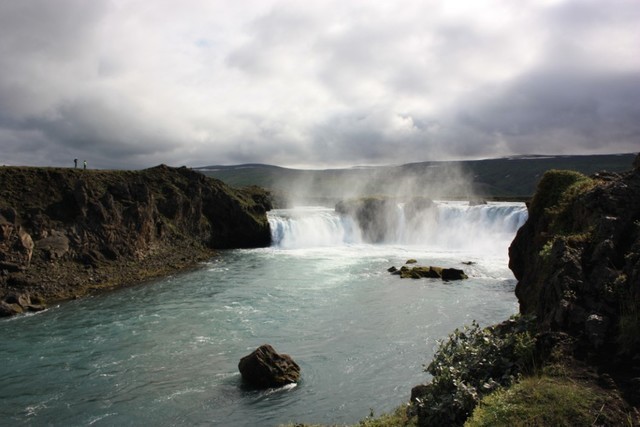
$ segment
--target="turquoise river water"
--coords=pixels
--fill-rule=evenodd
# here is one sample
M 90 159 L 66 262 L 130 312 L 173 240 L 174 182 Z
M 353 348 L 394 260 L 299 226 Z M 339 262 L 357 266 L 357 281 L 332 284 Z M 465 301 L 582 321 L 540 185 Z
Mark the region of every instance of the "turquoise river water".
M 133 425 L 176 426 L 188 425 L 273 426 L 289 422 L 340 424 L 357 422 L 374 410 L 376 414 L 391 410 L 409 399 L 411 387 L 429 379 L 423 370 L 437 347 L 437 341 L 475 318 L 482 326 L 501 321 L 517 311 L 513 276 L 507 267 L 507 248 L 518 227 L 526 220 L 526 208 L 521 204 L 494 204 L 472 207 L 459 203 L 440 203 L 434 224 L 399 224 L 397 236 L 382 244 L 363 244 L 356 224 L 320 207 L 276 211 L 269 213 L 274 243 L 271 248 L 227 251 L 197 269 L 150 283 L 61 304 L 40 313 L 0 320 L 0 425 L 120 426 Z M 302 380 L 296 385 L 261 392 L 244 388 L 237 367 L 238 360 L 263 343 L 271 343 L 278 352 L 290 354 L 302 367 Z M 416 258 L 420 264 L 464 268 L 470 278 L 460 282 L 401 279 L 385 271 L 392 265 L 399 267 L 409 258 Z

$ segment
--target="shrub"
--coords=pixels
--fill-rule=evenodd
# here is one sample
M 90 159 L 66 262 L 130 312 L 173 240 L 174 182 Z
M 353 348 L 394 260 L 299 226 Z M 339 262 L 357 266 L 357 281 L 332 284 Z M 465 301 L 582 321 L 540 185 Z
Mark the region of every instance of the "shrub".
M 534 322 L 531 318 L 515 317 L 499 325 L 482 329 L 475 321 L 461 330 L 457 329 L 446 340 L 442 342 L 432 361 L 425 370 L 433 376 L 431 383 L 424 387 L 422 395 L 417 398 L 417 410 L 419 425 L 462 425 L 482 397 L 502 386 L 511 385 L 520 373 L 530 370 L 533 366 L 533 356 L 535 341 L 530 331 Z

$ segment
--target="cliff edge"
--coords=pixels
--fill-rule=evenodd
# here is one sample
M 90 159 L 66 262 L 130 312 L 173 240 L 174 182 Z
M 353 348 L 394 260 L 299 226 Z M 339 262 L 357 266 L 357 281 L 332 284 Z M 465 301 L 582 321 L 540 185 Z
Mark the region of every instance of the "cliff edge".
M 540 330 L 565 332 L 578 339 L 585 352 L 603 356 L 608 362 L 623 361 L 640 366 L 640 158 L 638 154 L 631 171 L 622 174 L 600 173 L 587 177 L 578 173 L 565 171 L 549 171 L 542 178 L 529 209 L 529 219 L 518 232 L 510 248 L 510 267 L 518 281 L 516 292 L 522 315 L 535 315 Z
M 270 234 L 266 213 L 270 206 L 268 193 L 256 188 L 238 190 L 186 168 L 160 166 L 140 171 L 107 171 L 54 168 L 0 167 L 0 315 L 9 315 L 28 310 L 40 310 L 46 303 L 83 296 L 93 290 L 115 287 L 166 274 L 214 256 L 215 249 L 269 246 Z
M 637 155 L 631 171 L 619 174 L 602 172 L 589 177 L 569 171 L 549 171 L 543 176 L 529 208 L 529 219 L 519 231 L 510 248 L 510 267 L 518 281 L 516 291 L 521 314 L 534 316 L 538 335 L 551 337 L 549 349 L 540 354 L 557 352 L 558 342 L 563 342 L 566 360 L 576 359 L 602 376 L 614 389 L 618 389 L 630 405 L 637 408 L 640 404 L 640 155 Z M 633 424 L 640 419 L 636 409 Z
M 640 255 L 640 155 L 633 161 L 633 169 L 624 173 L 599 172 L 589 177 L 576 172 L 552 170 L 545 173 L 529 206 L 529 219 L 519 230 L 509 249 L 509 266 L 517 279 L 516 294 L 520 306 L 519 315 L 497 325 L 481 328 L 477 324 L 456 330 L 441 343 L 426 371 L 431 375 L 431 380 L 412 389 L 407 425 L 450 425 L 480 426 L 497 425 L 640 425 Z

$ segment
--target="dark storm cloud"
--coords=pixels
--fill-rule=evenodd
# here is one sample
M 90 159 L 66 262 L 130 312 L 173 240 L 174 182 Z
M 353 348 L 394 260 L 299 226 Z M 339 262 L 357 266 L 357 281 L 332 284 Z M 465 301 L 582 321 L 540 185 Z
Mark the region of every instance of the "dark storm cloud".
M 620 149 L 629 148 L 629 142 L 640 140 L 640 102 L 640 75 L 598 76 L 581 75 L 574 73 L 543 72 L 527 75 L 495 93 L 485 94 L 487 99 L 460 111 L 458 118 L 459 123 L 483 134 L 498 134 L 507 139 L 509 147 L 517 152 L 521 143 L 541 152 L 548 152 L 556 147 L 562 151 L 564 141 L 553 137 L 554 133 L 560 137 L 570 134 L 582 148 L 597 150 L 603 148 Z
M 216 163 L 262 162 L 296 166 L 324 167 L 537 153 L 581 153 L 637 150 L 640 118 L 640 27 L 640 11 L 635 0 L 549 0 L 514 2 L 505 0 L 396 2 L 249 0 L 241 2 L 186 0 L 179 7 L 167 0 L 148 3 L 133 1 L 23 0 L 0 3 L 0 163 L 68 164 L 73 157 L 89 157 L 95 167 L 144 167 L 159 163 L 198 165 Z

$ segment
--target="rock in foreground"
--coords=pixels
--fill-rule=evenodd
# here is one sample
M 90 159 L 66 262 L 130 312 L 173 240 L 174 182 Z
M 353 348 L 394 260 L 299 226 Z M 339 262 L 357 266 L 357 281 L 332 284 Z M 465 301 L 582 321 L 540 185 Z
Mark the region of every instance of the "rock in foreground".
M 257 388 L 263 388 L 278 387 L 297 382 L 300 378 L 300 367 L 289 355 L 277 353 L 272 346 L 268 344 L 264 344 L 251 353 L 240 360 L 238 367 L 243 379 L 247 384 Z

